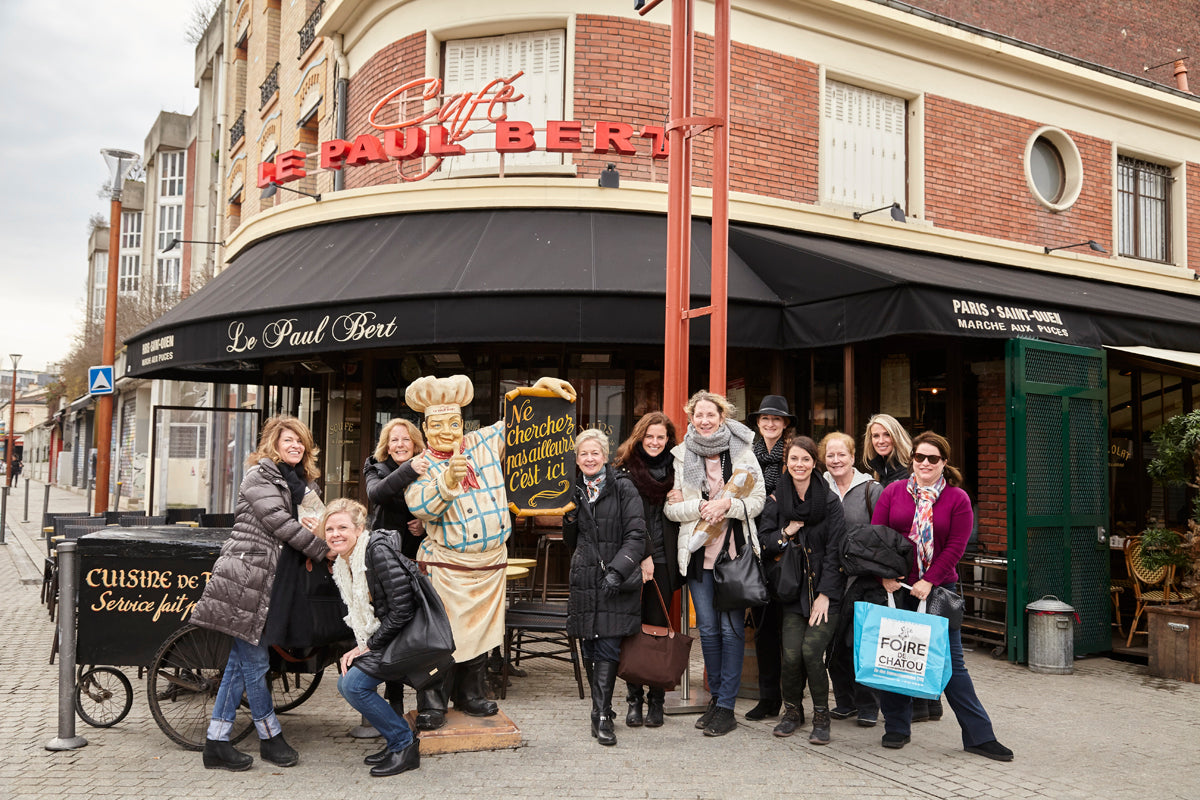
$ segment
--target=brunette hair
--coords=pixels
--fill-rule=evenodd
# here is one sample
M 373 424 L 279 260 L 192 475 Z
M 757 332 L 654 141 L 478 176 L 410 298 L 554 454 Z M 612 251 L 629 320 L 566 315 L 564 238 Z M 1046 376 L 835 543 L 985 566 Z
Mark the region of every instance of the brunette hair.
M 283 431 L 287 430 L 297 435 L 305 449 L 301 462 L 297 465 L 297 469 L 302 472 L 306 480 L 314 481 L 321 475 L 314 461 L 319 451 L 315 447 L 312 435 L 308 427 L 298 419 L 290 415 L 277 415 L 269 418 L 263 426 L 257 450 L 249 455 L 246 463 L 247 467 L 257 465 L 262 458 L 267 458 L 279 464 L 284 460 L 277 447 L 278 440 Z
M 804 435 L 796 435 L 789 439 L 785 448 L 784 453 L 785 465 L 786 459 L 792 449 L 797 448 L 805 450 L 812 458 L 814 463 L 814 467 L 819 469 L 823 467 L 822 463 L 819 459 L 817 445 L 812 438 Z
M 935 447 L 945 461 L 943 475 L 948 485 L 962 487 L 963 477 L 960 471 L 950 464 L 951 454 L 951 446 L 946 438 L 932 431 L 927 431 L 920 434 L 913 439 L 913 452 L 919 444 L 929 444 Z
M 878 423 L 887 431 L 893 442 L 893 451 L 887 458 L 888 464 L 897 464 L 909 469 L 911 464 L 912 440 L 897 419 L 887 414 L 880 413 L 872 416 L 867 422 L 864 433 L 862 463 L 868 472 L 873 472 L 873 468 L 868 461 L 878 455 L 871 442 L 871 428 Z
M 365 529 L 367 518 L 367 510 L 361 503 L 349 498 L 338 498 L 333 500 L 327 505 L 314 533 L 321 539 L 325 538 L 324 530 L 328 519 L 335 514 L 345 513 L 356 528 Z
M 579 433 L 575 440 L 574 448 L 577 452 L 581 446 L 589 441 L 596 441 L 600 447 L 606 460 L 609 458 L 610 450 L 610 443 L 607 434 L 602 430 L 598 428 L 586 428 Z
M 662 411 L 653 411 L 642 416 L 635 425 L 629 437 L 620 444 L 613 466 L 622 466 L 633 457 L 634 447 L 646 437 L 649 427 L 657 424 L 665 427 L 668 441 L 665 450 L 669 450 L 677 444 L 677 435 L 675 426 L 671 419 Z
M 383 462 L 388 456 L 388 442 L 393 429 L 398 426 L 405 428 L 413 442 L 413 456 L 420 454 L 425 448 L 425 443 L 421 433 L 415 424 L 404 418 L 395 418 L 388 421 L 384 426 L 374 453 L 374 457 L 377 462 Z
M 707 401 L 713 403 L 717 408 L 723 420 L 731 417 L 736 412 L 736 407 L 723 396 L 704 390 L 700 390 L 691 396 L 687 402 L 684 409 L 689 420 L 693 415 L 696 405 L 702 401 Z
M 844 443 L 850 456 L 852 462 L 855 455 L 856 449 L 856 443 L 852 436 L 844 432 L 836 431 L 825 435 L 820 441 L 818 445 L 819 457 L 819 462 L 824 468 L 826 451 L 829 444 L 833 441 L 840 441 Z

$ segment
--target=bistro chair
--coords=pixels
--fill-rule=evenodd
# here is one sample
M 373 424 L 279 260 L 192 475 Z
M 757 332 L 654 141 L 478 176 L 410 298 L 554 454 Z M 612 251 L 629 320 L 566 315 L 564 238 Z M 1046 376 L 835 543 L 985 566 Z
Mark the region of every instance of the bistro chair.
M 538 516 L 534 518 L 533 529 L 538 536 L 535 554 L 534 585 L 541 576 L 541 602 L 546 603 L 552 596 L 557 599 L 565 598 L 569 591 L 566 583 L 550 584 L 549 579 L 553 561 L 558 560 L 554 551 L 558 550 L 557 556 L 563 556 L 566 550 L 562 530 L 562 518 L 555 516 Z
M 56 535 L 47 541 L 48 550 L 44 575 L 44 581 L 47 585 L 42 595 L 47 604 L 50 618 L 54 620 L 56 615 L 59 583 L 59 575 L 56 546 L 60 541 L 77 539 L 86 534 L 107 527 L 104 515 L 92 517 L 60 517 L 55 520 Z
M 187 508 L 167 508 L 165 524 L 172 525 L 182 522 L 198 522 L 205 513 L 207 508 L 201 507 L 189 507 Z
M 522 659 L 543 658 L 572 664 L 580 700 L 585 697 L 577 641 L 567 633 L 567 604 L 563 602 L 541 602 L 519 601 L 511 604 L 505 614 L 504 655 L 500 684 L 500 700 L 506 698 L 510 666 L 519 667 Z
M 212 514 L 206 513 L 201 515 L 200 520 L 200 527 L 209 528 L 232 528 L 235 522 L 236 514 L 232 513 L 216 513 Z
M 118 519 L 118 525 L 125 527 L 137 527 L 162 525 L 166 524 L 166 515 L 126 514 L 122 514 Z
M 1148 569 L 1143 563 L 1141 557 L 1141 537 L 1132 537 L 1127 540 L 1125 547 L 1125 561 L 1132 583 L 1136 606 L 1125 647 L 1131 646 L 1134 635 L 1138 633 L 1138 622 L 1147 607 L 1165 605 L 1190 601 L 1195 597 L 1195 593 L 1188 589 L 1174 587 L 1174 566 L 1166 566 L 1155 569 Z

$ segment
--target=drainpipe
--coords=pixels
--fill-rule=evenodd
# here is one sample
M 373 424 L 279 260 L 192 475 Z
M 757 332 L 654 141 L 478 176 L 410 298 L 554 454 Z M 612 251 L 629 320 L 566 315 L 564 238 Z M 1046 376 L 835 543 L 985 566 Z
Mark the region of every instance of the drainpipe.
M 1186 92 L 1190 92 L 1187 75 L 1188 71 L 1183 59 L 1179 59 L 1174 62 L 1174 75 L 1176 83 L 1176 87 L 1181 91 Z
M 344 139 L 346 135 L 347 117 L 348 74 L 349 70 L 348 60 L 343 49 L 343 37 L 340 33 L 333 37 L 334 55 L 336 61 L 338 75 L 335 86 L 335 128 L 334 137 L 338 139 Z M 341 191 L 344 187 L 344 170 L 338 169 L 334 175 L 334 191 Z

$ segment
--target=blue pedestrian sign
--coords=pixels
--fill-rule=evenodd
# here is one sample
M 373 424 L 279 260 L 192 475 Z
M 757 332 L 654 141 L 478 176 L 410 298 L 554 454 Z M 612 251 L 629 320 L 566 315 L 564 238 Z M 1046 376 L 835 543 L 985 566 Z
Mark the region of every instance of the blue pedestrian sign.
M 92 395 L 110 395 L 114 393 L 113 366 L 96 366 L 89 368 L 88 379 L 89 393 Z

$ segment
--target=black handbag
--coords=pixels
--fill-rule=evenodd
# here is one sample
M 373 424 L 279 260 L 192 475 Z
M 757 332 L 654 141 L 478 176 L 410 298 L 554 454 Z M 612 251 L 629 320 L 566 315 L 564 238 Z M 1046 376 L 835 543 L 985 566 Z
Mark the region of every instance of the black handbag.
M 927 613 L 947 618 L 949 629 L 956 630 L 961 628 L 964 612 L 965 600 L 961 595 L 942 586 L 936 585 L 931 590 L 927 599 Z
M 419 571 L 412 561 L 400 554 L 398 535 L 394 544 L 401 566 L 409 577 L 413 591 L 415 611 L 413 618 L 385 647 L 380 657 L 377 677 L 386 680 L 402 680 L 419 691 L 444 676 L 453 664 L 454 638 L 447 614 L 430 578 Z
M 784 603 L 791 603 L 800 599 L 806 583 L 804 576 L 806 565 L 806 559 L 803 547 L 795 542 L 783 549 L 777 559 L 769 563 L 766 572 L 769 587 L 773 597 Z
M 339 642 L 352 642 L 355 636 L 343 619 L 348 612 L 332 576 L 332 563 L 324 559 L 314 562 L 298 550 L 287 546 L 281 548 L 276 575 L 280 595 L 290 596 L 287 606 L 289 611 L 276 638 L 279 645 L 292 648 L 318 647 Z
M 762 565 L 749 540 L 749 531 L 747 526 L 747 540 L 742 550 L 732 559 L 728 554 L 728 546 L 731 530 L 727 532 L 713 567 L 714 591 L 714 608 L 719 611 L 733 611 L 766 605 L 770 599 Z
M 669 691 L 676 687 L 688 665 L 693 638 L 676 630 L 672 624 L 669 612 L 657 583 L 653 580 L 648 583 L 653 586 L 668 623 L 667 627 L 651 625 L 643 623 L 639 631 L 622 640 L 617 676 L 631 684 L 644 685 Z

